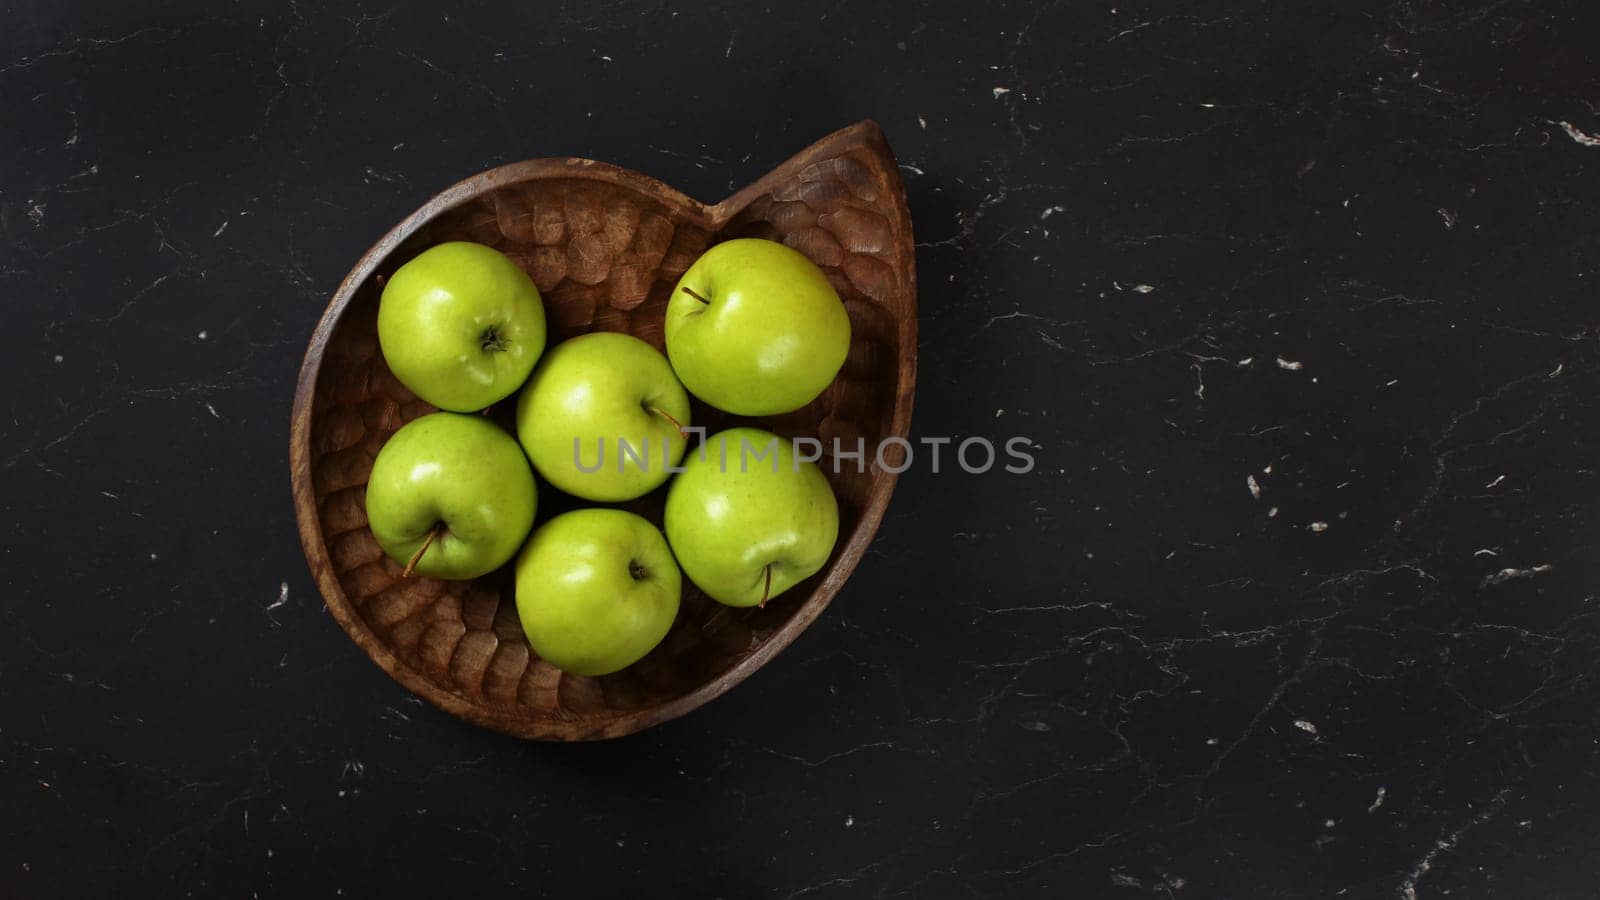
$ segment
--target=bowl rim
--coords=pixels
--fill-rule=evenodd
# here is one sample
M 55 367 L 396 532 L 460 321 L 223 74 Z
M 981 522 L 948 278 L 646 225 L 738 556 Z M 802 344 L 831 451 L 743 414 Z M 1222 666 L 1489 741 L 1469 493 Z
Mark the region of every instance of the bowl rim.
M 810 626 L 838 593 L 875 537 L 900 474 L 881 468 L 849 540 L 837 550 L 825 575 L 785 623 L 734 665 L 670 701 L 641 709 L 617 712 L 594 723 L 575 718 L 532 718 L 507 714 L 444 689 L 394 655 L 353 607 L 338 580 L 323 534 L 312 472 L 311 432 L 316 390 L 326 349 L 337 325 L 359 289 L 403 242 L 444 212 L 499 188 L 529 180 L 558 178 L 592 180 L 625 187 L 685 208 L 708 230 L 716 234 L 738 212 L 780 180 L 788 181 L 814 158 L 859 147 L 876 155 L 890 186 L 889 197 L 905 239 L 895 243 L 910 313 L 897 320 L 900 345 L 893 411 L 887 437 L 908 438 L 916 376 L 918 316 L 914 246 L 908 203 L 895 159 L 879 126 L 869 119 L 830 134 L 717 204 L 707 205 L 649 176 L 612 164 L 579 157 L 536 158 L 488 169 L 445 188 L 404 218 L 367 250 L 338 286 L 313 331 L 298 374 L 291 415 L 290 471 L 297 524 L 303 550 L 328 611 L 370 659 L 408 690 L 440 709 L 479 726 L 524 739 L 571 741 L 607 739 L 632 734 L 686 714 L 721 695 L 765 665 Z

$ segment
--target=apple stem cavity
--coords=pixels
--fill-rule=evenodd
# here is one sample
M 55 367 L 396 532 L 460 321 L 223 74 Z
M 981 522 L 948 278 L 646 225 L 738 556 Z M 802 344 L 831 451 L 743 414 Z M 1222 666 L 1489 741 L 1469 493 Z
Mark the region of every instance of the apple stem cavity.
M 658 415 L 670 422 L 679 432 L 682 438 L 687 439 L 689 435 L 686 427 L 676 418 L 669 413 L 657 406 L 646 401 L 642 406 L 649 412 Z
M 705 305 L 710 305 L 710 301 L 699 294 L 687 286 L 681 287 L 682 291 Z
M 764 568 L 765 574 L 765 585 L 761 599 L 758 604 L 758 608 L 763 608 L 769 599 L 772 577 L 772 566 L 769 562 Z
M 490 325 L 479 335 L 480 348 L 486 352 L 502 352 L 509 348 L 509 342 L 502 333 L 499 325 Z
M 417 565 L 435 539 L 441 536 L 447 526 L 442 522 L 438 522 L 428 533 L 422 545 L 409 561 L 402 572 L 402 578 L 408 578 L 412 576 Z

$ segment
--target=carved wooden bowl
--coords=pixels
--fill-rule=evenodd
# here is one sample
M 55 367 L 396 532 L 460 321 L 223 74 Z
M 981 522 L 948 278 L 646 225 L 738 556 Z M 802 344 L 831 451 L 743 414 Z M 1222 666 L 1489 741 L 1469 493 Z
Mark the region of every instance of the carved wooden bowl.
M 341 284 L 313 335 L 299 376 L 291 433 L 291 475 L 300 535 L 312 571 L 333 617 L 376 663 L 413 692 L 469 722 L 530 739 L 585 740 L 624 735 L 676 717 L 720 695 L 774 657 L 821 613 L 858 563 L 880 522 L 896 478 L 872 461 L 872 449 L 885 438 L 908 435 L 917 353 L 913 238 L 906 200 L 892 153 L 875 123 L 863 122 L 827 137 L 719 204 L 705 205 L 636 172 L 584 159 L 537 159 L 496 168 L 449 187 L 395 227 L 365 255 Z M 379 351 L 375 323 L 382 282 L 402 264 L 439 241 L 472 240 L 499 248 L 528 272 L 544 296 L 551 343 L 594 329 L 629 332 L 664 350 L 663 312 L 674 283 L 700 254 L 720 239 L 754 236 L 781 240 L 821 265 L 845 302 L 853 329 L 851 351 L 837 379 L 816 401 L 796 413 L 754 421 L 780 434 L 813 436 L 851 451 L 864 438 L 868 469 L 824 466 L 840 504 L 840 540 L 826 569 L 761 608 L 731 609 L 708 599 L 685 578 L 681 609 L 668 637 L 646 658 L 619 673 L 594 679 L 564 674 L 533 655 L 519 624 L 509 567 L 470 583 L 401 577 L 401 567 L 382 554 L 365 519 L 364 490 L 375 454 L 401 424 L 433 410 L 392 376 Z M 576 503 L 540 483 L 540 521 Z M 739 420 L 695 403 L 695 423 L 716 430 Z M 660 524 L 664 488 L 628 506 Z M 889 469 L 902 461 L 890 445 Z

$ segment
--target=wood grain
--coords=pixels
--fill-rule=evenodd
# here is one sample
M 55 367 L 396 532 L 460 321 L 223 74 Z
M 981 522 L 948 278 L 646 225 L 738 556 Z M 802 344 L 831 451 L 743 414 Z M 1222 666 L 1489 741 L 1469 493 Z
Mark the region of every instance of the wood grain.
M 449 187 L 395 227 L 366 254 L 341 284 L 311 338 L 298 381 L 291 430 L 291 476 L 300 535 L 311 570 L 334 618 L 375 662 L 414 693 L 467 721 L 520 737 L 548 740 L 590 740 L 625 735 L 681 715 L 722 694 L 764 664 L 816 619 L 842 586 L 876 532 L 897 476 L 870 464 L 863 473 L 850 464 L 828 475 L 840 503 L 840 541 L 826 569 L 761 609 L 729 609 L 707 599 L 687 581 L 678 620 L 660 646 L 642 661 L 614 675 L 592 678 L 563 674 L 534 656 L 520 631 L 508 569 L 468 583 L 400 578 L 401 567 L 380 553 L 363 511 L 365 482 L 378 449 L 402 423 L 432 410 L 390 374 L 378 349 L 374 322 L 383 279 L 424 249 L 443 240 L 473 240 L 498 248 L 531 274 L 545 300 L 552 342 L 592 330 L 628 331 L 662 349 L 664 307 L 675 281 L 706 248 L 721 239 L 755 236 L 784 241 L 820 265 L 847 304 L 853 330 L 851 351 L 837 379 L 814 403 L 792 414 L 748 421 L 789 436 L 810 435 L 852 447 L 908 434 L 916 369 L 916 306 L 913 238 L 905 196 L 893 156 L 877 124 L 868 121 L 831 134 L 719 204 L 705 205 L 639 173 L 586 159 L 538 159 L 496 168 Z M 742 421 L 696 404 L 696 422 L 714 429 Z M 660 524 L 662 490 L 629 506 Z M 541 484 L 541 512 L 548 516 L 550 489 Z

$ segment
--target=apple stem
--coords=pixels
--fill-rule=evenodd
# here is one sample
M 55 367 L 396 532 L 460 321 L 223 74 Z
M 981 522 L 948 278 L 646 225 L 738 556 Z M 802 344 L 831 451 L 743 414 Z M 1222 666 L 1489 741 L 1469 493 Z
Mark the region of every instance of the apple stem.
M 763 608 L 768 600 L 770 594 L 772 575 L 770 563 L 764 567 L 765 575 L 765 585 L 762 597 L 758 604 L 758 608 Z
M 686 286 L 682 287 L 682 291 L 686 293 L 703 304 L 710 305 L 710 301 L 700 295 L 690 288 Z
M 652 404 L 646 404 L 647 410 L 660 416 L 665 419 L 677 428 L 682 438 L 687 439 L 689 435 L 686 427 L 677 419 L 669 413 L 659 407 Z
M 445 528 L 444 523 L 439 522 L 429 532 L 423 544 L 406 565 L 402 573 L 403 578 L 411 577 L 415 568 L 429 547 Z

